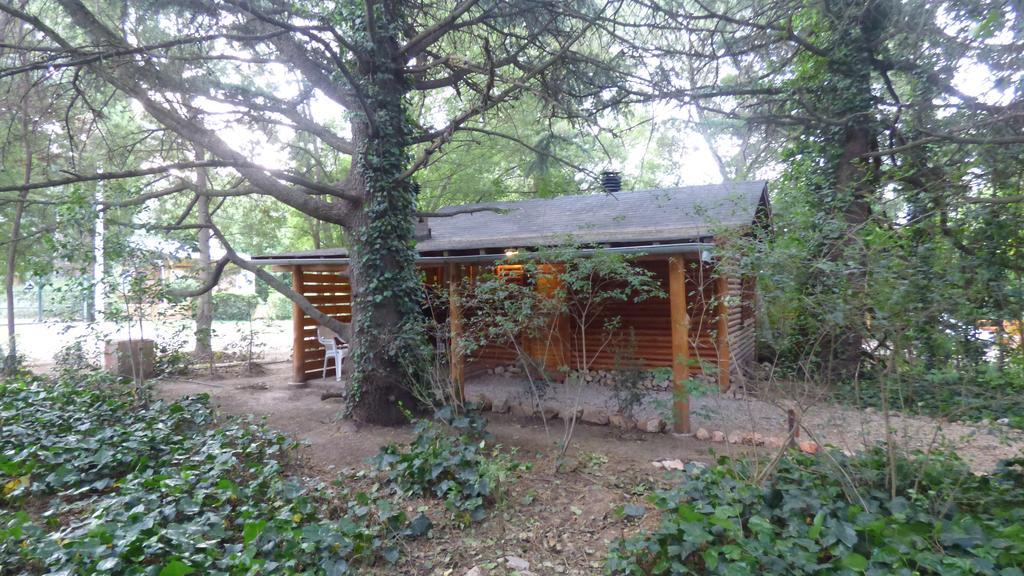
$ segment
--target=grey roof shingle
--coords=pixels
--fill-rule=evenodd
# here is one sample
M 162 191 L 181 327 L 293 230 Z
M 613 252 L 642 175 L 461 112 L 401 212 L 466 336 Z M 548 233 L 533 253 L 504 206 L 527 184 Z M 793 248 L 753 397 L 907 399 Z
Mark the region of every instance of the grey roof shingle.
M 760 200 L 766 189 L 765 180 L 620 192 L 613 196 L 604 193 L 506 202 L 496 202 L 450 207 L 436 211 L 441 213 L 476 208 L 496 208 L 502 212 L 479 212 L 428 218 L 432 236 L 417 243 L 417 252 L 490 248 L 527 247 L 564 243 L 570 241 L 582 243 L 651 242 L 694 239 L 713 235 L 720 229 L 748 226 L 753 223 Z M 306 252 L 274 255 L 280 257 L 345 256 L 345 249 L 332 248 Z

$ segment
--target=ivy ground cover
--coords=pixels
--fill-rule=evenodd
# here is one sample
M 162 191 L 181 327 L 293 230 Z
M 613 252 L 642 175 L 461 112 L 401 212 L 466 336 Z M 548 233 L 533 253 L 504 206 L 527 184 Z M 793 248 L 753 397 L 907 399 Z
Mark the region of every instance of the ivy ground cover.
M 783 458 L 774 474 L 761 484 L 752 481 L 757 472 L 749 462 L 724 460 L 711 468 L 692 467 L 678 485 L 650 496 L 649 500 L 662 515 L 657 529 L 614 543 L 606 567 L 607 574 L 710 575 L 751 576 L 764 574 L 793 575 L 973 575 L 1024 576 L 1024 459 L 1005 462 L 990 475 L 976 476 L 956 456 L 939 454 L 890 457 L 880 448 L 849 458 L 838 452 L 817 457 L 794 453 Z
M 286 454 L 291 442 L 284 437 L 247 421 L 215 422 L 206 397 L 190 397 L 173 403 L 143 401 L 111 382 L 85 384 L 66 376 L 55 381 L 26 376 L 0 383 L 0 574 L 140 574 L 163 576 L 194 574 L 345 574 L 359 566 L 398 558 L 396 539 L 411 528 L 403 512 L 367 493 L 349 495 L 303 484 L 286 474 Z

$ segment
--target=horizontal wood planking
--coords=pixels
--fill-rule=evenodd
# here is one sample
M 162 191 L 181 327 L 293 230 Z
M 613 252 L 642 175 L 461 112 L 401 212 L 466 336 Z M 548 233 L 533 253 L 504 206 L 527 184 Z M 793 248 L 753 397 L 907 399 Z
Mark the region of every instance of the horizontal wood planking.
M 599 346 L 605 339 L 605 320 L 618 317 L 622 323 L 611 338 L 620 342 L 625 340 L 631 329 L 638 341 L 636 354 L 647 368 L 669 367 L 672 363 L 671 326 L 668 298 L 648 298 L 643 302 L 610 303 L 587 331 L 587 338 L 591 345 Z M 687 260 L 687 307 L 691 320 L 691 358 L 695 366 L 708 363 L 717 364 L 719 353 L 714 337 L 716 331 L 715 288 L 713 270 L 709 265 Z M 485 346 L 476 353 L 474 364 L 491 366 L 517 362 L 516 352 L 508 347 L 498 346 Z M 591 352 L 590 364 L 593 369 L 612 369 L 617 366 L 615 346 L 608 345 L 599 353 Z M 668 264 L 665 259 L 642 261 L 641 266 L 650 271 L 667 293 Z M 575 334 L 571 361 L 574 368 L 583 364 L 580 349 L 580 334 Z
M 756 331 L 753 314 L 744 319 L 743 310 L 744 305 L 751 305 L 750 295 L 743 292 L 743 278 L 730 278 L 728 299 L 729 303 L 729 339 L 732 352 L 730 360 L 730 372 L 742 374 L 745 378 L 750 376 L 753 365 L 756 360 Z
M 347 278 L 341 275 L 346 267 L 324 265 L 313 267 L 303 267 L 302 281 L 299 291 L 321 312 L 342 322 L 351 322 L 351 285 Z M 296 340 L 301 342 L 301 350 L 293 350 L 293 354 L 301 354 L 300 368 L 308 377 L 319 375 L 323 365 L 326 349 L 316 340 L 316 332 L 319 322 L 303 313 L 297 324 L 301 327 L 301 333 Z

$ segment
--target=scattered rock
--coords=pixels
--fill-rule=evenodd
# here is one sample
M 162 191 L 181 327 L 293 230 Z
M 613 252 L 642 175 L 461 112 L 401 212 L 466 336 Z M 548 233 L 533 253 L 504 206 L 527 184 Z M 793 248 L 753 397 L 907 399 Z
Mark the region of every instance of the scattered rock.
M 544 405 L 540 411 L 544 418 L 550 420 L 558 417 L 560 413 L 560 409 L 557 405 L 549 404 L 548 405 Z M 571 415 L 571 408 L 567 408 L 565 411 Z
M 776 436 L 770 436 L 765 439 L 764 445 L 768 448 L 772 449 L 777 450 L 783 447 L 784 441 L 780 438 Z
M 523 403 L 513 403 L 510 408 L 511 415 L 518 418 L 529 417 L 533 416 L 535 412 L 531 400 Z
M 608 413 L 604 409 L 587 407 L 583 409 L 581 417 L 582 421 L 587 423 L 599 425 L 607 425 L 610 419 Z
M 810 441 L 804 441 L 799 443 L 800 450 L 808 454 L 815 454 L 819 451 L 819 446 L 816 442 Z
M 726 442 L 727 438 L 724 432 L 716 430 L 712 432 L 711 437 L 711 442 L 722 443 Z
M 469 399 L 469 401 L 477 405 L 480 410 L 490 410 L 493 404 L 492 400 L 485 394 L 481 393 L 477 393 L 476 395 Z
M 696 440 L 706 441 L 711 438 L 711 434 L 705 428 L 701 427 L 696 431 L 695 436 Z
M 504 398 L 495 399 L 492 403 L 491 410 L 496 413 L 505 413 L 509 411 L 509 403 L 507 398 L 503 397 Z
M 505 371 L 505 367 L 503 366 L 498 366 L 494 368 L 493 373 L 497 375 L 502 375 Z
M 568 421 L 572 419 L 574 411 L 577 420 L 582 420 L 583 408 L 578 407 L 574 410 L 567 407 L 559 410 L 558 416 L 564 420 Z
M 521 572 L 528 571 L 530 567 L 530 563 L 526 560 L 520 557 L 511 555 L 503 558 L 508 568 Z
M 740 444 L 743 440 L 743 434 L 737 431 L 733 431 L 728 434 L 727 439 L 729 444 Z
M 685 470 L 685 464 L 681 460 L 677 459 L 667 459 L 651 462 L 657 468 L 668 470 Z
M 628 430 L 636 428 L 636 424 L 635 420 L 620 413 L 616 413 L 609 417 L 609 424 L 619 429 Z
M 650 433 L 659 433 L 665 430 L 666 426 L 665 421 L 661 418 L 656 416 L 646 421 L 643 426 L 643 430 Z
M 998 424 L 1004 426 L 1008 426 L 1010 422 L 1009 418 L 1003 417 L 1005 418 L 1000 418 L 995 421 L 997 425 Z
M 464 576 L 487 576 L 487 571 L 483 567 L 479 566 L 475 566 L 466 572 Z

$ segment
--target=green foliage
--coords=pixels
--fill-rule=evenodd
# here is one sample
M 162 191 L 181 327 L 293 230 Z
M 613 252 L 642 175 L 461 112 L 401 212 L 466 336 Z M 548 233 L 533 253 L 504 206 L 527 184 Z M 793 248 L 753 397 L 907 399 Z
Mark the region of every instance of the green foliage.
M 292 318 L 293 306 L 291 300 L 277 292 L 273 292 L 268 295 L 266 302 L 269 310 L 269 319 L 274 320 L 288 320 Z
M 883 396 L 887 396 L 888 406 L 893 410 L 944 417 L 952 420 L 975 421 L 984 419 L 995 420 L 1006 418 L 1010 426 L 1024 430 L 1024 380 L 1009 369 L 1001 370 L 994 365 L 983 364 L 977 367 L 965 366 L 959 370 L 945 369 L 924 372 L 915 370 L 898 382 L 876 381 L 865 381 L 855 388 L 850 386 L 843 386 L 836 389 L 835 398 L 839 401 L 863 407 L 868 406 L 879 409 L 884 406 Z
M 465 306 L 471 312 L 466 315 L 463 350 L 469 353 L 486 344 L 513 345 L 524 335 L 547 340 L 551 329 L 551 318 L 565 316 L 570 319 L 570 329 L 575 334 L 582 334 L 600 321 L 608 341 L 589 342 L 584 338 L 573 338 L 572 345 L 577 347 L 575 356 L 582 359 L 582 364 L 571 368 L 585 371 L 596 353 L 607 345 L 611 339 L 625 339 L 628 335 L 621 330 L 620 318 L 602 314 L 611 304 L 640 301 L 665 295 L 653 273 L 637 264 L 632 256 L 599 249 L 583 254 L 583 246 L 573 244 L 570 237 L 563 246 L 519 253 L 502 263 L 523 265 L 523 282 L 511 282 L 495 275 L 481 276 L 463 287 Z
M 416 438 L 405 447 L 392 444 L 385 446 L 375 458 L 375 465 L 386 473 L 388 484 L 396 493 L 404 497 L 433 497 L 442 499 L 457 521 L 466 524 L 484 519 L 487 507 L 500 501 L 503 486 L 523 466 L 500 450 L 500 446 L 488 446 L 488 436 L 485 431 L 486 421 L 480 414 L 471 411 L 461 415 L 454 415 L 451 408 L 443 408 L 431 419 L 419 420 L 416 424 Z
M 250 321 L 258 303 L 258 298 L 254 295 L 249 294 L 221 293 L 213 293 L 213 318 L 217 321 Z
M 349 573 L 357 564 L 398 557 L 393 537 L 411 532 L 405 514 L 372 494 L 334 495 L 323 487 L 307 486 L 285 474 L 284 463 L 291 441 L 258 425 L 233 420 L 216 426 L 206 396 L 136 406 L 109 377 L 99 387 L 67 376 L 55 381 L 27 378 L 0 383 L 0 565 L 12 573 L 227 574 Z
M 793 452 L 784 457 L 772 477 L 762 486 L 748 481 L 754 475 L 750 461 L 722 462 L 707 469 L 691 467 L 681 485 L 648 498 L 662 514 L 660 526 L 652 532 L 620 541 L 613 546 L 605 568 L 609 574 L 913 574 L 928 575 L 991 574 L 1020 576 L 1024 553 L 1024 459 L 1005 462 L 990 476 L 976 476 L 955 455 L 931 454 L 898 458 L 891 477 L 884 448 L 878 448 L 848 459 L 836 451 L 830 458 L 816 458 Z
M 631 418 L 634 412 L 651 393 L 643 387 L 643 381 L 648 375 L 642 360 L 637 354 L 637 341 L 635 330 L 630 327 L 627 337 L 615 347 L 615 378 L 613 390 L 615 403 L 619 412 Z
M 171 376 L 187 374 L 191 369 L 194 363 L 195 359 L 190 352 L 183 350 L 179 342 L 171 341 L 172 342 L 158 341 L 155 343 L 154 372 L 157 376 Z
M 81 340 L 76 340 L 58 350 L 54 357 L 54 366 L 56 373 L 62 376 L 73 377 L 77 374 L 83 374 L 91 372 L 99 368 L 89 357 Z

